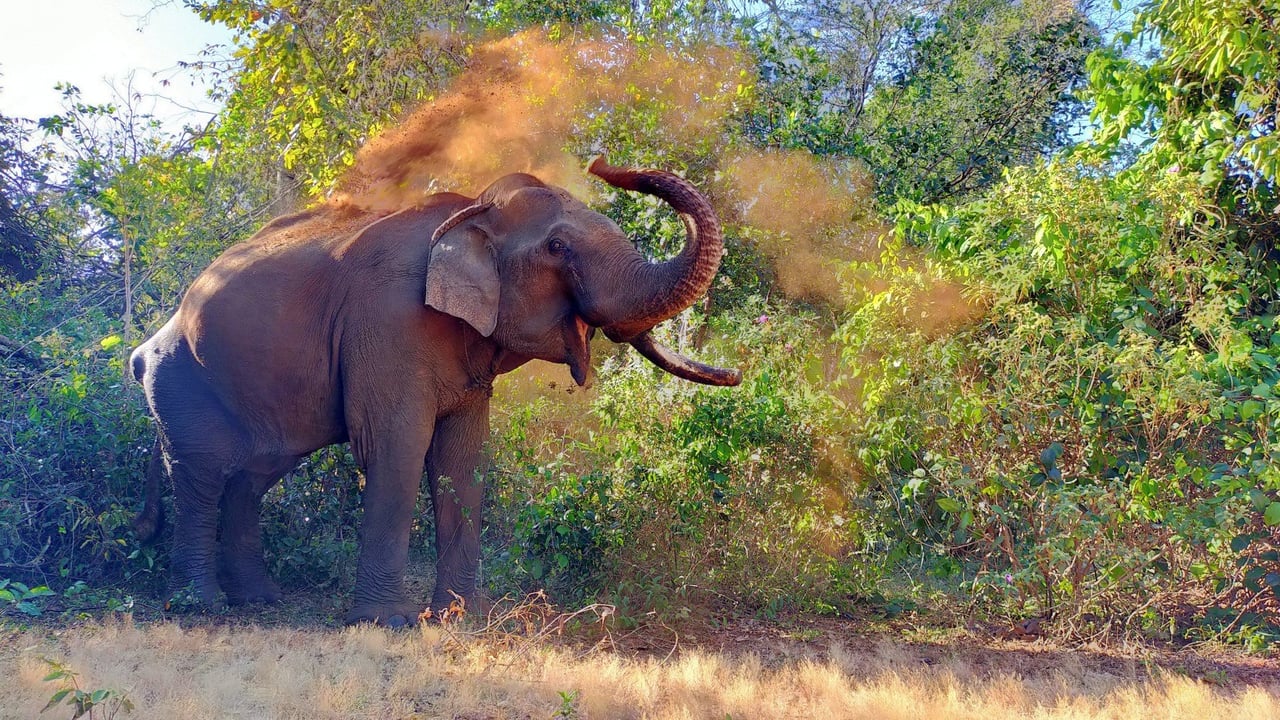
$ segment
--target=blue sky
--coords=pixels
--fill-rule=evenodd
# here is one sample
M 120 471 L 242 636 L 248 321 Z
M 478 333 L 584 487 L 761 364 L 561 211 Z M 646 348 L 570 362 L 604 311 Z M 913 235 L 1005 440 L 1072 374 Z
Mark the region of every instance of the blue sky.
M 202 49 L 211 44 L 230 45 L 230 31 L 206 23 L 176 0 L 6 0 L 0 32 L 0 113 L 11 117 L 40 118 L 60 111 L 60 97 L 53 85 L 62 81 L 80 87 L 84 101 L 96 103 L 116 101 L 133 73 L 132 89 L 143 96 L 139 109 L 153 113 L 168 122 L 202 122 L 201 113 L 215 109 L 205 95 L 205 87 L 175 67 L 180 60 L 195 60 Z M 196 113 L 183 108 L 198 108 Z

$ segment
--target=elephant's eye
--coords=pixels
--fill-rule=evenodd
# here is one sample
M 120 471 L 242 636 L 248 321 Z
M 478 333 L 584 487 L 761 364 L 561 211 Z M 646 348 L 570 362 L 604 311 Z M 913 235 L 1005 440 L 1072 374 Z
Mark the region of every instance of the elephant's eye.
M 563 255 L 568 250 L 566 243 L 558 237 L 552 237 L 547 244 L 547 248 L 549 253 L 556 256 Z

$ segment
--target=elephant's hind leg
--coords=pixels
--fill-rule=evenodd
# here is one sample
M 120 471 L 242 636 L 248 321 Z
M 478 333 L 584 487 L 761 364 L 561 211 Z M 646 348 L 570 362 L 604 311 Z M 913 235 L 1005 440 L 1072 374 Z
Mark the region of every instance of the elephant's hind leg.
M 282 597 L 280 589 L 267 570 L 263 553 L 260 517 L 261 500 L 264 493 L 297 464 L 297 458 L 285 458 L 273 463 L 274 467 L 265 472 L 241 471 L 228 480 L 221 499 L 219 581 L 229 603 L 238 604 L 261 602 L 274 603 Z
M 217 577 L 217 550 L 218 511 L 228 479 L 238 473 L 249 456 L 250 437 L 194 375 L 184 370 L 181 364 L 159 366 L 154 378 L 149 376 L 148 393 L 153 411 L 161 427 L 162 442 L 174 491 L 174 543 L 171 564 L 171 586 L 177 594 L 192 588 L 197 603 L 210 609 L 222 606 L 221 591 Z
M 216 567 L 216 536 L 219 504 L 226 482 L 226 473 L 222 462 L 214 456 L 172 456 L 169 463 L 174 485 L 175 520 L 171 584 L 173 592 L 180 593 L 190 589 L 195 593 L 194 601 L 207 608 L 218 609 L 223 605 Z

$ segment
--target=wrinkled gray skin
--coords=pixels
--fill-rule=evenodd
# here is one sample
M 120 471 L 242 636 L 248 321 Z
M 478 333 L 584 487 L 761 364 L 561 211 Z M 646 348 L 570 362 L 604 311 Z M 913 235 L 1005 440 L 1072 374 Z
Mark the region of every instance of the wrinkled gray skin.
M 660 196 L 684 217 L 690 237 L 682 254 L 661 264 L 646 261 L 614 223 L 562 191 L 525 174 L 503 177 L 474 199 L 454 194 L 433 195 L 423 205 L 380 218 L 331 206 L 274 220 L 252 238 L 227 250 L 193 283 L 173 319 L 131 355 L 131 371 L 142 384 L 159 431 L 148 472 L 148 500 L 134 525 L 143 539 L 154 537 L 162 523 L 158 494 L 165 475 L 173 482 L 176 509 L 172 583 L 175 589 L 191 586 L 204 606 L 278 600 L 281 594 L 264 564 L 259 517 L 261 496 L 307 454 L 346 440 L 366 477 L 354 604 L 345 620 L 398 625 L 415 622 L 423 606 L 402 587 L 412 516 L 425 464 L 434 509 L 438 556 L 437 583 L 429 606 L 437 611 L 476 592 L 483 482 L 475 473 L 486 435 L 493 378 L 534 358 L 567 364 L 577 384 L 587 385 L 591 371 L 588 342 L 596 327 L 618 342 L 629 342 L 654 363 L 680 377 L 709 384 L 736 385 L 741 375 L 686 359 L 653 341 L 647 330 L 690 305 L 707 290 L 723 252 L 719 226 L 707 201 L 688 183 L 668 173 L 614 168 L 598 158 L 590 170 L 613 186 Z

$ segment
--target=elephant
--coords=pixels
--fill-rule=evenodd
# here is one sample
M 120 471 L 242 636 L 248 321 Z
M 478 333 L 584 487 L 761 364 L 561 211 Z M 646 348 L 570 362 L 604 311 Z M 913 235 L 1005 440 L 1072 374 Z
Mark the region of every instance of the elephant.
M 191 589 L 200 607 L 279 601 L 282 592 L 268 573 L 263 554 L 260 515 L 262 496 L 309 453 L 346 441 L 365 478 L 354 601 L 344 620 L 398 626 L 416 623 L 423 606 L 406 595 L 404 580 L 414 510 L 425 467 L 435 520 L 437 579 L 428 608 L 437 612 L 477 593 L 483 480 L 476 472 L 488 431 L 493 379 L 534 359 L 566 364 L 575 383 L 588 386 L 593 376 L 589 343 L 598 328 L 613 342 L 627 343 L 673 376 L 709 385 L 736 386 L 742 373 L 693 361 L 656 341 L 649 330 L 690 306 L 708 290 L 724 253 L 721 227 L 711 204 L 691 183 L 672 173 L 611 166 L 598 156 L 587 170 L 616 188 L 657 196 L 683 219 L 688 236 L 681 253 L 665 261 L 649 261 L 609 218 L 592 210 L 565 190 L 526 174 L 504 175 L 475 197 L 438 193 L 405 210 L 380 213 L 334 202 L 274 220 L 218 257 L 194 280 L 168 323 L 131 353 L 129 370 L 144 390 L 157 433 L 147 472 L 147 498 L 134 526 L 140 539 L 154 539 L 164 521 L 159 498 L 166 477 L 175 493 L 170 587 Z

